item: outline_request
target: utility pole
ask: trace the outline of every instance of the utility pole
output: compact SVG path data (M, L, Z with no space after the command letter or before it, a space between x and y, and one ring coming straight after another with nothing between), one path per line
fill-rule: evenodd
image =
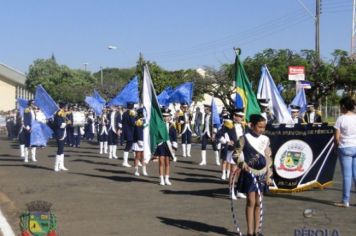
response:
M103 68L104 67L100 66L100 74L101 82L101 86L103 86Z
M316 6L315 23L315 50L317 57L318 61L320 58L320 11L321 13L320 8L321 0L316 0Z
M352 9L353 7L352 24L352 34L351 47L351 51L350 55L353 57L355 57L356 51L356 0L353 0L353 4Z

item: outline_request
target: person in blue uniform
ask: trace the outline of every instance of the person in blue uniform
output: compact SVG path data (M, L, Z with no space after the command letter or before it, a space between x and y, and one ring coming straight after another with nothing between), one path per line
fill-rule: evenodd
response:
M275 120L275 118L271 112L270 113L269 103L269 99L258 99L259 104L261 109L261 115L266 119L267 123L267 125L271 125Z
M240 168L237 167L236 163L233 159L233 152L236 145L238 145L239 138L244 135L245 131L245 126L243 121L244 117L244 108L237 108L231 112L232 116L232 120L228 114L224 118L224 123L223 127L219 130L218 135L218 139L222 145L221 157L223 161L222 170L222 179L224 180L228 179L230 188L230 197L235 201L237 197L242 198L247 198L243 193L238 192L235 195L235 190L230 187L234 185L233 184L239 177L240 172Z
M271 168L272 165L270 143L269 138L263 134L266 128L266 119L260 115L254 114L250 116L250 131L240 138L239 143L236 147L234 155L235 161L242 170L238 185L238 191L247 194L246 214L247 226L247 235L260 235L258 231L259 230L260 216L260 200L258 192L259 189L261 195L268 191L268 186L271 182L272 169ZM256 178L257 186L254 182L254 176Z
M68 108L66 104L67 103L62 102L58 104L60 109L55 113L53 124L55 136L57 143L57 151L55 160L54 171L58 172L59 171L65 171L69 170L64 166L64 151L65 139L67 135L66 125L71 124L71 121L67 119L67 114Z
M217 127L216 127L212 124L211 107L210 105L205 104L204 107L204 112L203 127L201 141L201 154L202 160L199 165L205 165L207 164L206 157L206 149L208 142L212 144L213 149L215 158L215 162L218 166L220 165L219 156L219 151L217 147L217 143L215 138L217 131Z
M21 117L20 121L19 119L20 126L19 130L18 137L20 148L20 156L21 158L25 158L25 149L26 137L25 133L23 117Z
M144 149L143 137L144 121L144 117L143 110L142 108L137 110L136 120L135 124L134 133L134 140L133 146L132 148L135 153L135 157L134 164L135 170L134 174L135 176L139 176L139 165L141 162L142 166L142 174L145 176L149 175L147 173L146 164L144 161L144 157L143 153Z
M290 105L291 114L293 122L296 125L301 124L303 123L303 119L300 116L300 106L294 105Z
M29 149L31 149L31 158L33 162L36 162L36 147L31 147L31 137L32 127L32 123L36 118L34 100L29 100L28 102L28 106L24 111L24 123L23 132L25 144L24 157L24 162L28 162L29 153Z
M98 132L97 132L100 150L99 149L99 154L103 154L103 153L107 154L108 152L108 124L109 124L107 115L108 111L108 107L105 107L103 110L102 114L98 117Z
M127 110L123 113L122 118L122 131L123 137L126 143L124 150L123 157L123 161L122 166L126 167L130 167L132 166L128 163L129 153L132 149L134 138L135 121L136 112L134 109L134 103L128 101L127 106Z
M92 141L94 139L95 131L95 113L90 109L86 117L85 132L85 136L87 140Z
M74 131L73 122L73 105L67 105L68 107L68 111L66 113L66 119L71 122L66 126L66 136L65 141L66 145L72 147L74 142L73 141L73 135Z
M318 111L316 110L317 104L312 103L308 103L307 108L307 110L304 115L304 120L305 122L310 124L317 123L322 123L322 119L320 111Z
M181 106L182 113L179 117L178 119L181 126L181 130L182 148L182 156L185 157L191 157L191 151L192 133L192 129L191 124L193 116L192 115L189 111L189 107L188 103L182 103Z
M116 106L112 105L110 111L107 116L108 126L108 135L109 155L109 159L118 159L117 155L116 154L117 151L118 135L121 131L122 124L121 123L121 118L118 113L117 110Z
M177 147L176 142L175 144L170 141L166 142L159 143L154 154L154 156L158 157L159 161L159 167L160 185L172 185L169 178L170 178L170 162L173 158L172 151L172 147ZM167 108L162 108L161 111L166 124L167 130L168 131L169 131L170 140L172 135L172 140L176 140L176 132L174 135L174 130L170 128L170 110Z

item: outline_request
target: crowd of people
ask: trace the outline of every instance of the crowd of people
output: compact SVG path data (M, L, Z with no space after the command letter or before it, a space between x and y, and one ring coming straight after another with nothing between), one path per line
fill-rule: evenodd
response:
M163 106L161 112L163 116L170 139L159 144L151 158L159 162L159 185L172 185L170 178L170 161L177 161L178 139L182 140L180 146L183 159L191 157L192 141L193 132L197 135L201 144L201 157L200 166L208 165L207 146L211 144L215 164L221 167L221 179L229 182L231 199L246 198L246 212L248 231L248 235L257 235L259 223L259 209L263 193L267 191L272 177L272 162L269 138L263 134L267 126L275 123L275 119L269 111L268 100L262 98L259 102L262 111L260 115L250 115L248 125L245 120L244 108L237 108L233 110L222 109L220 115L221 127L217 127L213 122L211 105L205 104L203 113L198 108L194 117L188 104L182 103L179 110L173 111ZM56 112L53 119L46 121L41 113L31 99L22 116L15 112L10 113L6 120L10 139L18 138L20 146L21 154L25 162L29 162L29 155L31 151L31 160L36 163L36 146L31 146L31 125L33 120L45 122L53 129L58 146L55 160L54 171L58 172L68 170L64 165L64 153L65 145L80 148L81 137L94 142L96 136L98 144L98 154L107 155L108 159L118 159L117 151L119 145L124 146L122 166L130 168L129 153L134 153L134 176L148 176L146 163L144 156L144 134L145 116L143 108L132 103L127 103L125 107L117 106L106 106L103 110L101 115L96 116L91 109L82 109L76 105L69 106L63 102L59 104L60 109ZM352 177L356 184L356 151L356 124L353 99L345 98L340 101L341 110L343 114L337 121L335 125L336 132L335 137L339 152L343 176L343 201L334 205L345 207L349 206ZM305 113L300 115L300 106L290 106L293 120L295 124L308 123L322 123L321 115L315 108L316 104L310 103ZM238 188L234 190L236 180Z

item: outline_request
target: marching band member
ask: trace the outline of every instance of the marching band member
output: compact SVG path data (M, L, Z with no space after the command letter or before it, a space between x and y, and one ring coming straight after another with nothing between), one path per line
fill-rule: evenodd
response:
M32 130L31 129L32 125L32 121L36 119L36 115L35 110L34 100L29 100L28 103L28 107L25 109L24 114L24 123L23 132L25 144L24 155L24 162L28 163L29 149L30 147L31 149L31 158L33 162L36 162L36 147L31 147L31 134Z
M73 123L73 105L69 105L71 106L68 106L68 111L66 113L66 119L71 122L66 127L66 136L65 141L68 146L72 147L73 145L73 134L74 130Z
M25 150L26 136L24 126L24 121L22 116L20 120L21 121L19 121L21 125L20 125L18 137L19 142L20 146L20 156L21 158L25 158Z
M117 148L118 139L118 135L121 131L121 118L117 112L116 108L113 104L111 107L111 109L107 116L108 124L109 128L108 129L108 134L109 154L109 159L113 159L112 158L116 159L118 158L116 154Z
M262 135L266 127L266 119L260 115L254 114L250 116L250 131L240 138L239 143L236 147L234 154L235 161L242 170L238 185L238 191L247 194L246 212L247 228L247 235L259 235L260 211L260 197L257 190L260 190L261 198L264 192L268 191L268 184L270 184L272 172L271 168L272 164L271 155L271 150L269 146L270 142L268 136ZM254 183L254 177L256 178L257 184Z
M98 120L98 130L97 135L98 133L98 139L100 147L100 152L98 153L102 154L104 153L107 154L108 152L108 129L107 125L110 123L108 123L107 112L107 108L104 108L102 113Z
M211 106L205 104L204 107L204 119L202 136L201 140L201 152L202 160L199 165L205 165L207 164L206 157L206 147L208 143L208 141L212 143L216 164L216 165L220 166L219 156L219 152L217 146L216 139L215 141L215 136L217 132L217 128L213 126L212 121L211 110Z
M80 132L81 127L77 125L75 126L73 125L72 142L72 146L78 148L80 146L81 136L81 130ZM77 105L76 104L73 108L73 110L72 115L73 113L74 112L79 112L79 109ZM72 116L73 118L73 115Z
M307 123L322 123L322 120L320 112L317 112L315 109L315 105L313 103L309 103L307 106L307 111L304 116L304 121Z
M172 145L172 149L171 152L173 159L174 162L178 161L177 160L175 153L176 152L178 147L177 138L177 131L175 127L175 123L173 122L172 121L172 117L171 110L167 108L162 108L162 114L169 134L169 138Z
M270 113L269 106L269 99L258 99L259 104L261 109L261 115L266 119L267 123L268 124L272 124L274 122L275 118L271 112Z
M126 142L126 145L124 149L123 160L122 166L127 167L131 167L131 166L128 162L129 152L131 151L134 139L135 119L136 113L134 109L134 103L128 101L127 106L127 110L123 113L122 117L122 121L123 137Z
M302 118L301 119L299 115L300 107L296 105L290 105L291 110L291 114L292 118L294 124L301 124L303 123L303 119Z
M181 105L181 109L183 114L180 116L179 117L179 122L181 125L182 148L182 153L183 157L191 157L191 150L192 132L191 123L192 119L192 115L189 111L189 107L187 103L182 103Z
M67 105L63 102L59 103L59 105L60 110L55 113L54 120L54 130L58 148L57 149L57 154L55 160L54 171L58 172L59 171L64 170L62 171L66 171L68 170L64 165L64 149L65 139L67 134L66 130L66 126L71 123L71 121L67 119L66 113L68 109Z
M94 110L89 110L87 117L86 124L85 137L90 141L92 141L94 139L95 129L95 115L93 111Z
M247 198L243 193L237 192L237 195L231 187L235 181L239 178L240 170L233 159L233 152L235 148L239 143L239 138L245 134L245 128L243 123L244 115L244 108L236 108L232 113L232 121L229 116L224 117L224 125L220 132L219 136L219 140L223 147L222 150L222 159L224 160L222 168L222 178L224 181L227 177L229 179L230 193L233 200L237 200L237 197L242 198Z
M135 126L134 129L134 140L133 147L132 147L135 152L135 158L134 163L135 171L134 176L139 176L140 175L138 170L140 162L142 165L142 175L147 176L146 164L143 159L144 158L143 153L144 149L143 140L143 133L144 117L143 110L142 108L137 111Z
M170 149L169 145L167 142L163 142L159 144L158 145L154 154L154 156L158 157L159 159L159 167L160 185L172 185L172 184L169 179L170 175L170 163L171 159L173 159L172 153ZM165 121L168 129L169 125L170 115L170 110L167 108L162 108L161 111ZM171 130L171 128L169 128L170 134L171 137L171 134L174 141L174 130ZM177 147L173 141L173 147L175 146Z

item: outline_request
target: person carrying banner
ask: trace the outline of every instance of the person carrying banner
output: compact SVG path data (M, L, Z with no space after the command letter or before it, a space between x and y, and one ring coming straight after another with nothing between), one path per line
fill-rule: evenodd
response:
M342 201L335 203L335 206L342 207L349 207L350 203L350 194L352 186L352 179L356 187L356 123L355 104L354 100L350 97L344 97L339 102L342 115L338 117L334 126L335 128L335 144L338 149L338 151L340 162L343 179L343 188Z
M268 125L272 124L274 122L275 118L271 112L270 113L269 106L269 100L267 99L258 99L259 104L261 109L261 114L266 120Z
M320 112L316 111L315 108L316 105L313 103L309 103L307 106L307 111L304 116L304 120L305 122L310 124L311 123L322 123L322 120Z
M191 151L192 131L191 125L192 119L192 115L189 111L189 107L188 103L182 103L181 106L182 113L179 117L179 123L181 124L181 128L182 148L182 156L185 157L191 157Z
M215 159L216 165L220 166L219 155L219 151L217 147L217 143L215 138L217 131L217 127L214 127L212 120L211 111L211 105L204 104L204 119L202 135L201 140L201 154L202 160L199 165L205 165L207 164L206 157L206 149L208 142L211 142L213 148Z
M24 155L24 162L28 163L29 149L30 147L31 149L31 158L33 162L36 162L36 147L32 147L31 144L31 133L32 121L36 120L36 116L35 109L34 100L29 100L28 102L28 106L24 111L24 123L23 132L25 144Z
M262 197L264 192L268 191L268 185L271 181L272 170L271 167L272 165L270 144L269 138L263 134L266 128L266 119L260 115L256 114L252 114L250 117L250 131L239 139L239 143L236 147L234 154L235 161L242 170L238 185L238 191L247 194L246 214L247 226L247 236L260 235L261 226L261 222Z
M108 135L109 155L109 159L113 159L112 158L116 159L118 158L116 154L117 148L118 139L118 135L121 131L122 126L121 119L121 118L118 113L116 108L113 104L110 111L107 116L108 126Z
M143 153L144 149L143 140L144 118L143 110L142 108L137 110L137 114L135 118L136 120L135 122L133 144L132 148L135 153L135 157L134 164L135 170L134 174L135 176L139 176L139 163L143 164L142 165L142 174L145 176L149 175L147 173L146 164L143 159L144 157Z
M72 122L67 118L67 114L66 114L68 110L67 104L63 102L59 102L59 108L60 108L55 114L53 123L55 135L57 143L57 152L55 160L54 171L58 172L59 171L64 170L62 171L66 171L68 170L64 165L64 149L65 139L67 135L66 126Z
M133 102L128 102L127 105L127 110L123 113L122 117L122 121L123 137L126 142L126 145L124 149L124 153L122 166L127 167L131 167L131 166L128 161L129 155L129 153L132 149L132 147L134 139L134 135L136 111L135 111Z
M108 152L108 123L107 112L107 108L108 107L104 108L102 113L98 120L98 130L97 135L98 133L98 138L100 149L99 154L103 154L103 153L107 154Z
M160 185L172 185L169 178L170 176L170 161L173 159L172 152L170 149L169 145L171 145L166 142L163 142L159 143L155 151L154 156L158 157L159 163L159 167ZM171 127L169 123L170 117L170 110L167 108L162 108L161 111L166 124L167 129L169 132L170 140L176 140L176 134L174 134L174 130ZM177 142L172 142L172 146L175 150L177 147Z
M291 110L291 114L292 118L294 124L301 124L303 123L303 119L301 118L300 117L299 110L300 112L300 107L296 105L290 105Z

